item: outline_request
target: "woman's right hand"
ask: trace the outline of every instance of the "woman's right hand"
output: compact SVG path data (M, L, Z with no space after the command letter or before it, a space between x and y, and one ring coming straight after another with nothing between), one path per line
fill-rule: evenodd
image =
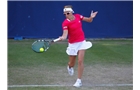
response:
M66 39L62 36L58 37L61 39L59 40L64 40Z

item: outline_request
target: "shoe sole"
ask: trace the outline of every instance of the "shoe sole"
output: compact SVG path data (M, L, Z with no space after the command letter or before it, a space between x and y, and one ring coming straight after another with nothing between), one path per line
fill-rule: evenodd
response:
M82 86L83 85L78 86L74 86L73 84L73 86L78 88Z

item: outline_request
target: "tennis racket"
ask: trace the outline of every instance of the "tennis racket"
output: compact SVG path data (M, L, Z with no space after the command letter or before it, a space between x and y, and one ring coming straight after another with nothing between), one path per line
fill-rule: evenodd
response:
M50 40L51 41L44 39L37 40L32 43L32 47L31 47L33 51L38 52L36 53L41 53L47 51L52 43L56 42L60 40L60 38L56 38L58 39ZM43 51L40 51L40 49L43 49Z

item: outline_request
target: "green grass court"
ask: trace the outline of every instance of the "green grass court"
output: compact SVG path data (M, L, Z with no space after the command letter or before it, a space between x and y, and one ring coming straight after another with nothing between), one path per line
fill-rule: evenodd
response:
M74 68L75 72L74 76L70 76L68 75L66 67L68 62L68 57L65 51L66 51L67 46L67 42L58 42L52 45L48 51L44 53L36 53L31 49L31 45L35 40L30 39L28 40L16 41L12 39L9 39L8 42L8 86L13 85L65 85L62 87L56 87L58 86L52 87L8 87L8 90L132 90L134 86L94 86L103 84L107 85L112 84L133 84L133 40L89 40L93 43L93 47L87 50L86 53L84 63L85 68L84 71L82 79L83 85L81 88L75 88L70 85L73 85L77 77L77 62Z

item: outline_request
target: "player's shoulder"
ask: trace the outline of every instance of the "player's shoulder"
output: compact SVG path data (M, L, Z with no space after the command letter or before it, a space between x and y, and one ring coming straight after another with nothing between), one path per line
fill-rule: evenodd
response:
M65 19L62 24L66 24L65 25L69 23L67 19Z
M74 16L79 18L83 18L83 15L79 14L74 14Z
M67 18L66 20L65 18L63 22L64 23L68 22Z
M80 14L74 14L74 16L80 16Z

